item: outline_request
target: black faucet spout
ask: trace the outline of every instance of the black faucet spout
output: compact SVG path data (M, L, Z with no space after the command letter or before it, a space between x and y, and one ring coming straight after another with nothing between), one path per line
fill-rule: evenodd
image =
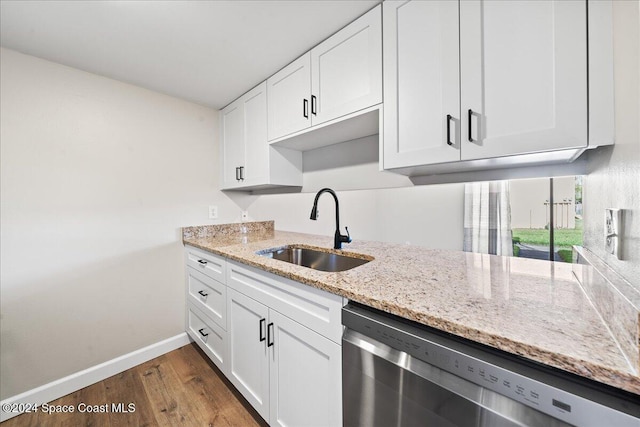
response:
M341 249L343 243L350 243L351 241L350 235L347 227L347 235L343 235L340 233L339 216L339 202L336 193L332 189L328 188L323 188L316 194L310 217L311 220L316 220L318 215L317 203L320 195L326 192L332 195L335 202L336 210L335 208L336 216L336 228L334 236L334 249Z

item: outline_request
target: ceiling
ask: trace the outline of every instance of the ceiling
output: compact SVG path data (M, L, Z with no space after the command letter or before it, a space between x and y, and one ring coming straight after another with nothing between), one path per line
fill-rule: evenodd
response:
M14 1L0 0L0 42L3 47L212 107L221 108L377 4L381 0L355 0L159 1Z

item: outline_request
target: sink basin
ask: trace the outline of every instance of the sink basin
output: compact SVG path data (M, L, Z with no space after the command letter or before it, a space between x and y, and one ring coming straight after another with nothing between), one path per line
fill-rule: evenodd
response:
M291 246L271 249L269 249L257 252L257 254L263 256L321 271L334 272L346 271L369 262L372 259L364 259L316 250L310 248L306 248Z

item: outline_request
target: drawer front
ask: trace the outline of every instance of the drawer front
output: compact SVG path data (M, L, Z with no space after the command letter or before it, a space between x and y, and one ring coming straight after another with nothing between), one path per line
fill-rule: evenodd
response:
M217 324L221 327L226 330L226 286L221 283L202 273L197 271L191 267L187 267L186 270L187 279L188 301L203 312Z
M306 285L242 264L232 261L227 262L227 285L232 288L262 303L333 341L340 344L342 332L341 317L341 309L343 305L343 297Z
M227 344L227 333L199 310L189 303L187 306L187 326L186 331L198 345L205 352L218 368L226 374Z
M197 271L199 271L208 276L222 283L225 283L225 267L226 261L224 258L190 246L185 246L186 258L186 265L192 267Z

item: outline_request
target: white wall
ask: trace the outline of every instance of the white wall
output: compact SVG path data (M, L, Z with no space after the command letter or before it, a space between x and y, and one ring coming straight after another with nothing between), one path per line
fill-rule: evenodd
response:
M628 280L640 288L640 6L638 1L617 1L613 3L614 23L614 60L616 132L616 142L615 146L589 154L589 174L585 179L583 189L584 213L584 245L595 253ZM619 260L604 251L604 208L625 208L623 243L623 260Z
M410 178L396 173L385 171L380 171L379 164L379 139L377 135L303 152L303 192L316 192L325 187L344 190L394 188L412 186Z
M184 284L180 226L208 223L207 204L218 204L222 223L239 219L239 208L226 196L218 191L217 111L8 50L0 50L1 240L0 400L175 335L184 330Z
M349 227L352 239L384 241L398 243L407 243L433 248L462 250L464 184L447 184L443 185L370 190L337 191L340 204L340 218L343 235L345 226ZM252 200L246 204L250 216L257 220L275 219L276 229L283 230L333 236L335 229L335 210L333 198L328 194L322 194L319 203L320 216L316 222L309 219L315 195L311 193L249 196Z
M378 155L378 136L373 136L304 152L303 157L303 187L301 193L258 195L229 194L231 198L249 212L250 219L261 220L276 220L276 229L333 236L335 229L335 209L332 197L327 194L322 195L319 203L320 215L318 221L311 221L309 217L316 191L328 186L337 192L340 204L340 222L343 235L347 226L354 240L372 240L417 245L433 248L462 250L464 184L447 184L423 186L413 186L409 177L379 170Z

